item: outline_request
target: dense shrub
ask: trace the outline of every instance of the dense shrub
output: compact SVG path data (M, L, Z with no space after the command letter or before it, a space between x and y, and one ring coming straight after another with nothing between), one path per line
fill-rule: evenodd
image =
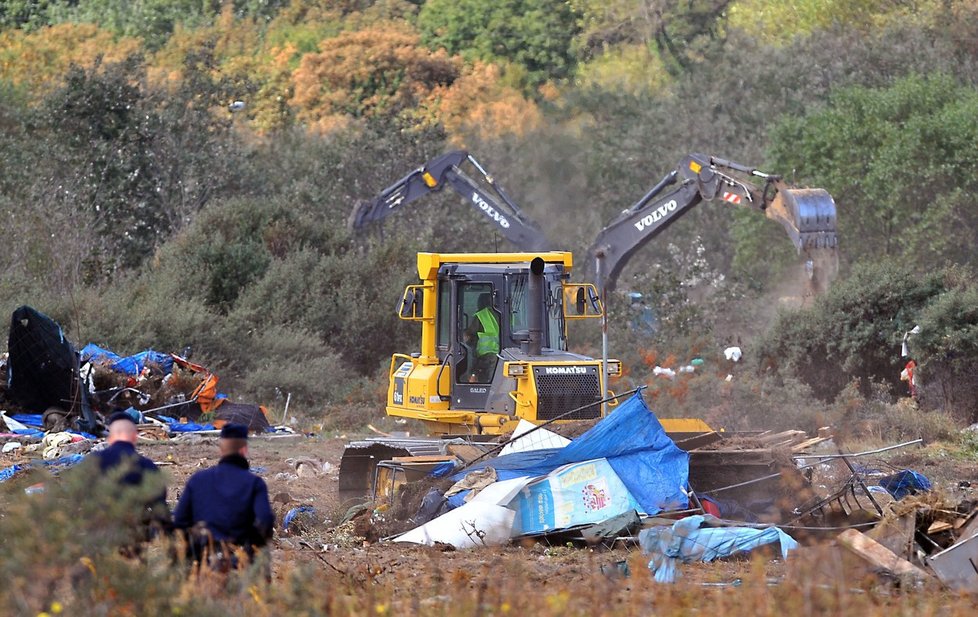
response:
M855 266L850 276L836 284L809 309L781 311L774 324L758 346L765 367L778 373L795 375L810 386L815 394L824 400L833 400L851 379L857 379L864 394L869 394L871 381L883 381L896 391L903 362L900 353L903 334L913 328L922 309L946 288L947 271L934 271L918 275L910 264L882 263Z

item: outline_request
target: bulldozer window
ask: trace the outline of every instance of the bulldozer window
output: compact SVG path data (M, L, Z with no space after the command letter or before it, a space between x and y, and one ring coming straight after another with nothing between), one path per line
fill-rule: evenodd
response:
M461 321L458 330L462 335L462 343L466 350L465 358L460 360L456 367L456 377L458 382L477 383L490 383L495 370L500 349L500 314L494 305L493 288L490 283L468 283L460 286L459 292L460 314Z
M566 350L566 340L564 336L563 301L563 292L562 287L558 286L552 288L550 300L548 303L547 336L548 346L554 350Z
M528 329L527 298L527 280L525 276L509 278L509 292L510 318L511 332L515 332Z
M451 309L451 285L446 281L439 281L438 290L437 327L436 347L447 352L450 342L450 328L452 317L454 313Z

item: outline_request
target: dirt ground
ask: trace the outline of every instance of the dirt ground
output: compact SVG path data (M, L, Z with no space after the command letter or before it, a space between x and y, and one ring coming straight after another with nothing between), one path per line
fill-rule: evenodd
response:
M504 574L540 586L556 579L569 586L621 579L624 587L648 580L647 559L636 546L623 546L586 548L532 543L509 547L460 551L387 542L364 543L362 526L351 524L337 526L354 503L342 503L338 496L338 470L343 448L349 438L328 438L306 435L252 437L249 456L253 470L266 480L277 518L276 533L272 546L273 570L279 578L299 564L332 570L362 584L395 582L430 571L440 572L460 583ZM899 468L915 468L934 480L938 487L956 501L978 497L970 482L978 483L978 460L953 456L937 446L924 449L915 447L858 462L866 468L885 472ZM188 477L195 471L215 464L219 459L216 436L185 435L172 440L139 442L138 450L159 464L169 477L168 501L174 506ZM718 588L737 585L759 567L746 558L713 563L684 565L681 569L685 583ZM788 569L778 554L764 553L762 575L772 582L784 579ZM814 477L815 488L826 491L836 479L828 466ZM286 512L300 506L311 506L316 511L298 515L286 531L282 525ZM11 465L16 454L0 454L0 464ZM798 538L805 544L825 544L799 533ZM627 578L620 574L626 563L632 574Z
M276 571L281 573L297 564L310 564L342 572L359 579L381 582L434 567L462 580L500 571L513 572L523 579L544 584L555 577L568 584L593 582L595 576L617 577L623 564L644 569L647 560L635 546L585 548L528 543L522 546L459 551L386 542L368 544L357 538L359 528L347 526L334 529L354 503L341 503L337 495L339 462L347 439L308 436L252 437L249 456L253 469L266 480L278 520L272 554ZM978 478L978 461L950 459L939 450L912 448L861 462L867 467L883 470L911 467L931 476L940 489L957 499L977 496L967 483ZM169 500L174 504L188 476L198 469L217 463L217 438L188 436L176 440L139 444L140 451L161 465L170 478ZM683 565L684 579L688 582L718 586L735 584L751 570L749 559L734 559L723 563ZM283 517L291 508L311 505L316 512L297 516L289 532L282 529ZM773 554L764 567L766 576L774 581L784 575L784 563ZM834 477L828 473L828 478L815 475L816 487L826 491Z

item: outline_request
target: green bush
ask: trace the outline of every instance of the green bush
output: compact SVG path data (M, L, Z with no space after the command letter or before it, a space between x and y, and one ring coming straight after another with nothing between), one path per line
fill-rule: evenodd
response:
M886 382L894 393L899 387L899 375L905 361L901 359L901 341L904 333L913 328L922 309L946 288L947 270L917 274L911 265L885 261L880 263L855 266L847 279L838 282L808 309L782 311L757 346L764 366L782 375L792 374L810 386L815 395L826 401L833 400L854 377L859 381L862 392L869 395L872 381Z

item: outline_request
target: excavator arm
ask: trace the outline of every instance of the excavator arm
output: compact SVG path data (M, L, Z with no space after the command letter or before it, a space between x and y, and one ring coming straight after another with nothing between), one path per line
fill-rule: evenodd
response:
M625 210L599 233L589 252L598 265L598 283L606 291L612 291L622 270L632 255L701 201L718 200L760 211L782 225L800 254L804 253L813 272L816 267L831 269L837 245L835 204L831 196L823 189L791 189L779 176L762 172L754 168L716 157L693 153L684 158L678 167L657 184L632 206ZM761 187L735 176L734 172L760 182Z
M384 219L413 201L449 186L493 225L500 234L522 251L538 251L547 249L548 243L543 233L536 224L525 217L520 209L475 158L464 151L452 151L431 160L385 189L373 200L359 204L351 216L351 227L356 230L370 223ZM491 191L487 190L466 174L459 166L468 161L481 175Z

